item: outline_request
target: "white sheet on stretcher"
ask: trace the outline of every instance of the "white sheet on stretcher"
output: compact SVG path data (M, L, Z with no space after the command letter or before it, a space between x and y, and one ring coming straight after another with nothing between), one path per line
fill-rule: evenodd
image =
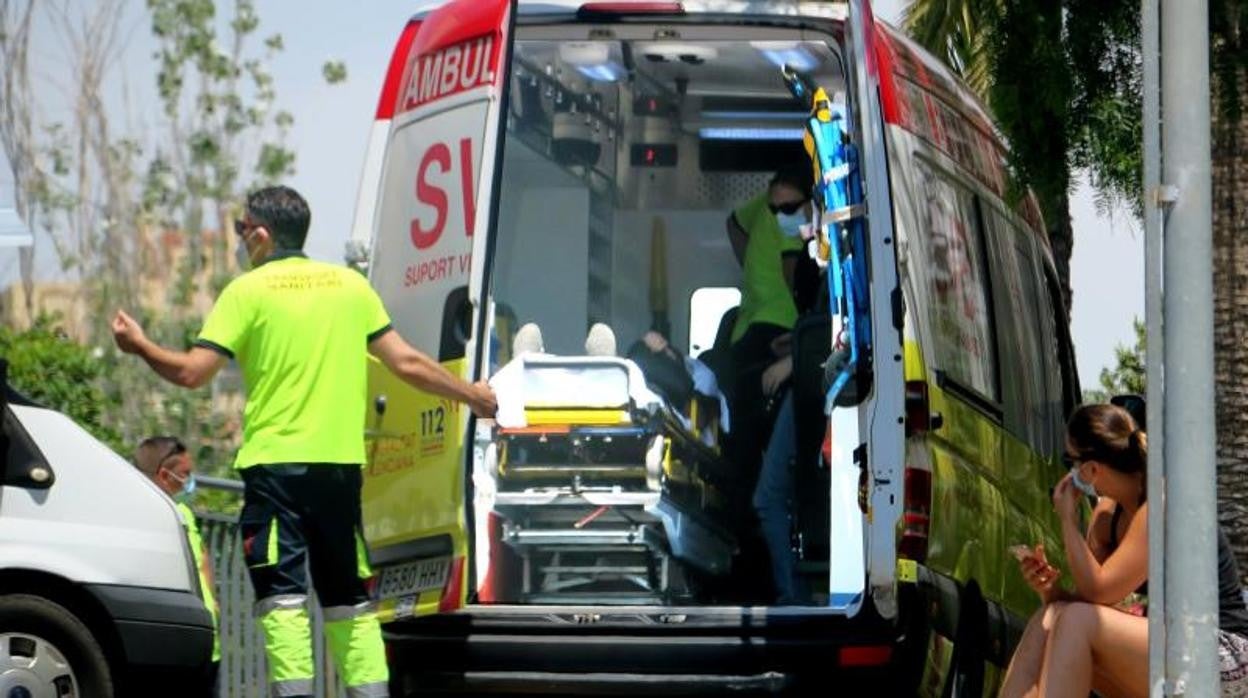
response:
M497 372L489 381L498 399L497 425L504 428L526 427L525 407L555 407L571 409L590 408L621 408L631 403L640 409L649 411L664 409L674 415L688 431L694 431L693 423L682 413L670 407L662 397L648 388L644 375L638 366L630 360L611 357L564 357L545 354L528 353L514 359ZM725 417L720 424L726 423L726 408L722 394L716 389Z
M557 407L571 409L592 408L622 408L632 403L642 410L664 408L664 400L647 387L644 376L636 364L628 360L610 357L564 357L545 354L528 353L514 359L497 372L489 381L498 399L497 425L504 428L526 427L525 407Z

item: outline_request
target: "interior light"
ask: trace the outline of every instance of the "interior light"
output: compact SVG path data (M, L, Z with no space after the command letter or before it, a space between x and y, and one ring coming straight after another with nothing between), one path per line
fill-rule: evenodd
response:
M792 111L788 112L776 111L702 111L701 116L708 120L731 121L773 121L804 122L810 115L806 112Z
M756 41L750 45L757 50L770 62L779 68L787 65L800 72L809 72L819 67L822 62L821 58L814 54L804 43L792 42Z
M623 66L610 60L609 62L597 65L577 65L575 67L579 73L592 80L600 82L618 82L625 76L626 72Z
M602 82L617 82L627 75L625 68L611 56L611 47L606 42L569 42L560 45L559 52L560 58L564 63L573 67L584 76L592 80Z
M765 141L800 141L803 136L804 130L800 128L744 128L722 127L705 127L698 130L700 137L705 140L742 140Z

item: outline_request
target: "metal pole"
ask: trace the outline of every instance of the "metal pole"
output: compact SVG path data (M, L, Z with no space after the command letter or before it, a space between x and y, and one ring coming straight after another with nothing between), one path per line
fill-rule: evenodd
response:
M1209 66L1208 60L1208 0L1162 0L1163 53L1162 73L1162 181L1179 193L1168 215L1163 240L1165 375L1164 462L1184 464L1165 478L1165 579L1172 581L1166 590L1165 606L1167 687L1174 695L1213 696L1220 694L1216 649L1218 602L1216 579L1216 471L1212 334L1213 330Z
M1164 390L1162 366L1163 359L1161 222L1157 196L1161 171L1159 65L1160 55L1159 0L1142 0L1143 120L1143 204L1145 248L1146 368L1147 411L1146 420L1151 429L1147 479L1150 506L1148 518L1149 542L1149 676L1150 694L1155 698L1164 697L1165 675L1165 613L1164 516L1165 509L1164 484Z

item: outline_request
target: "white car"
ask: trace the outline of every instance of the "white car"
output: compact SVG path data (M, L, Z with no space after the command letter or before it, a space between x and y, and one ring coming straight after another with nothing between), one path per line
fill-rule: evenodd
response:
M187 536L172 502L129 463L60 412L38 406L10 389L5 378L7 363L0 359L2 427L0 442L5 458L0 493L0 695L65 698L149 695L153 686L178 686L181 694L203 680L211 655L213 628L200 594L199 584Z

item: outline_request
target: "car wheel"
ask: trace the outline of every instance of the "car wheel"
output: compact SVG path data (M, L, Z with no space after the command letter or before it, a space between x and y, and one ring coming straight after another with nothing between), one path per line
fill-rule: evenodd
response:
M31 595L15 594L0 597L0 698L109 698L114 694L108 663L100 646L86 626L67 609L46 599Z

